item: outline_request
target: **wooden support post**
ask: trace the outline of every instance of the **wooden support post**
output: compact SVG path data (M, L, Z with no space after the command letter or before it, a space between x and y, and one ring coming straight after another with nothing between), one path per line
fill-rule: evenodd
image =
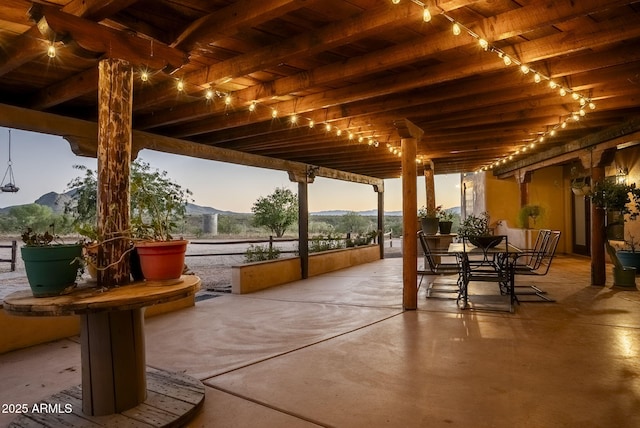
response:
M603 286L606 282L605 246L606 233L605 232L605 210L596 207L592 202L591 210L591 285L596 286ZM597 166L592 168L592 172L591 179L593 184L600 180L604 179L605 175L603 166Z
M434 173L433 162L429 161L424 163L424 174L425 182L426 200L425 198L426 203L425 205L428 211L434 212L436 207L435 186Z
M514 176L519 186L520 194L520 206L521 208L525 206L529 203L529 184L531 181L532 171L524 171L518 170Z
M378 214L377 218L378 236L378 242L380 253L380 259L384 259L384 196L384 190L378 186L374 186L374 188L377 193L377 198Z
M133 71L128 62L116 59L106 59L99 62L98 101L98 146L97 150L98 182L97 231L104 243L99 247L98 262L100 266L111 266L105 270L98 270L98 284L105 286L113 286L128 283L130 279L129 257L122 257L130 249L130 241L127 239L130 227L130 198L129 183L132 146L132 117Z
M596 286L603 286L606 282L605 245L606 234L605 229L605 211L591 203L591 285ZM605 166L610 164L614 159L616 148L596 149L592 148L588 153L580 157L581 163L584 168L591 170L591 182L592 186L605 178Z
M308 236L308 223L309 219L308 202L308 185L306 181L300 181L298 184L298 194L299 218L298 222L299 226L299 253L301 266L301 275L302 279L308 278L309 272L309 259Z
M402 165L403 218L403 306L405 310L417 310L417 296L418 292L417 283L417 171L416 163L417 143L422 137L423 131L408 120L405 119L394 123L401 137Z

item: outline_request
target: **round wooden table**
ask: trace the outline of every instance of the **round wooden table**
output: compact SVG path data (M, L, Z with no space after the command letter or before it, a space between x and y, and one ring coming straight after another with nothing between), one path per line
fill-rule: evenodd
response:
M114 288L80 287L69 294L61 296L35 298L29 290L13 292L4 299L4 309L11 314L23 316L56 316L77 314L81 316L82 412L82 417L134 413L140 419L144 419L144 412L148 407L148 398L161 402L159 411L172 407L165 400L180 398L179 411L173 412L175 417L164 415L167 421L159 426L175 425L178 420L182 423L200 407L204 399L204 386L197 380L181 374L174 374L163 371L150 371L147 375L145 353L143 307L177 300L194 295L201 285L198 276L186 275L177 280L167 282L153 281L142 281ZM147 376L165 397L160 400L157 396L158 392L147 388ZM71 388L63 398L69 404L78 393ZM114 426L124 422L118 418L110 418ZM184 396L188 396L190 405L184 406ZM154 412L152 419L159 418ZM30 416L26 414L17 419Z

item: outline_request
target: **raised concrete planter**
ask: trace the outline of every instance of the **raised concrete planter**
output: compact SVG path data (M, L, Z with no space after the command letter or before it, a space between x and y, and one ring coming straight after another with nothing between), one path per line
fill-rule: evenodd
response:
M301 279L300 261L299 257L290 258L250 263L232 266L232 294L244 294L295 281ZM374 261L380 258L379 245L368 245L352 248L334 250L311 254L309 258L309 273L310 277L353 266Z

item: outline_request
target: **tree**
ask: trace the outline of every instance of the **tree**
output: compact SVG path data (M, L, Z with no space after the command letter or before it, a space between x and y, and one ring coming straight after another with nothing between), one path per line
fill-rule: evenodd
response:
M370 223L368 219L359 214L355 212L351 211L343 215L340 220L340 226L339 230L342 232L349 233L362 234L366 232L370 229Z
M282 237L288 227L296 221L298 216L298 204L297 197L291 190L283 188L276 188L273 193L265 197L261 197L253 204L252 211L254 215L253 225L260 227L264 227L268 229L278 237Z

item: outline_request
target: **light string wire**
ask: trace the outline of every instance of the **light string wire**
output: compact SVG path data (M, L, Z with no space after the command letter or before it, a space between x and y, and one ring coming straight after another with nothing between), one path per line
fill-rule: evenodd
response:
M543 132L536 133L536 137L531 142L525 141L524 145L513 153L505 155L497 161L482 167L476 172L488 170L498 166L531 149L535 148L537 143L543 143L547 138L555 136L559 130L564 129L572 122L577 122L586 115L587 109L593 110L597 107L591 98L582 94L570 87L557 82L550 76L530 66L492 44L463 24L451 17L445 10L438 6L436 0L436 6L442 16L451 23L454 36L460 35L463 31L478 42L481 48L487 52L494 53L508 66L514 65L520 67L520 71L525 75L532 73L534 83L540 83L545 80L551 89L557 90L559 95L563 97L568 95L579 104L579 108L565 117L561 117L558 123L548 128ZM291 127L303 127L305 122L308 129L324 129L326 133L333 133L336 138L346 138L349 142L366 143L370 147L379 147L382 135L374 130L365 132L372 134L367 137L361 129L356 130L350 129L350 121L346 128L342 128L332 125L330 121L316 122L313 118L298 115L295 111L288 115ZM235 100L247 105L247 110L253 114L259 106L271 110L272 121L278 119L280 114L277 107L277 103L269 105L258 100L242 100L231 91L225 91L214 89L208 86L192 85L199 88L203 91L206 102L215 102L216 98L224 100L225 108L232 108ZM409 0L413 3L423 8L423 22L430 22L432 18L428 5L420 0ZM141 68L138 72L140 80L145 84L150 84L154 73L146 68ZM401 157L402 153L400 148L389 142L391 138L390 133L387 137L386 147L391 154ZM176 90L180 93L185 92L185 83L182 77L175 78ZM56 50L52 41L48 47L48 55L51 59L56 57ZM420 164L425 160L420 155L415 161ZM399 4L402 0L391 0L393 4ZM153 56L153 44L151 44L151 56Z

